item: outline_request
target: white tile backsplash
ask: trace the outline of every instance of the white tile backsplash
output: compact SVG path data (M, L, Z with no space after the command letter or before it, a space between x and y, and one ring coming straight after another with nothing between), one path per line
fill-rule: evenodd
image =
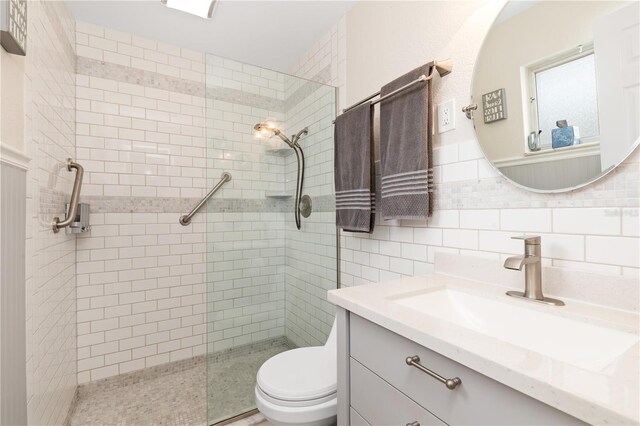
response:
M586 261L595 263L616 265L639 268L640 266L640 244L638 238L624 237L588 236L586 238Z
M622 216L622 235L632 237L640 237L640 208L623 208L621 212ZM611 212L611 214L615 214L615 212Z
M495 230L500 229L500 211L489 209L470 209L468 210L461 210L459 218L460 220L460 228L467 229L474 229Z
M561 208L553 210L553 231L561 233L585 234L600 235L620 235L621 231L621 209L617 208Z
M505 209L500 211L500 230L526 232L550 232L552 229L551 209Z

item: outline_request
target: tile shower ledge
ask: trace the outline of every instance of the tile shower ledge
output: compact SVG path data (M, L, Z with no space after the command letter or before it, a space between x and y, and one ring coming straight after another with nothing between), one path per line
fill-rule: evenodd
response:
M399 305L392 300L427 290L441 288L454 289L484 297L503 297L506 288L441 274L434 274L329 291L328 300L343 308L504 384L590 424L638 424L640 420L639 366L640 360L640 343L636 343L614 362L598 372L590 371L456 325ZM600 324L637 334L639 325L638 313L616 310L565 299L567 305L557 312L561 315L593 323ZM535 309L545 310L542 305L519 301Z

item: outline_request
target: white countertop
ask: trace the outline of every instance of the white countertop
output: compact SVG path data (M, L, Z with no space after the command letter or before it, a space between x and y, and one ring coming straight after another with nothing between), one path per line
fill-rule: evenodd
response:
M413 309L405 308L393 302L394 297L441 287L453 288L485 297L503 298L505 288L442 274L428 275L329 291L328 300L337 305L491 378L588 423L613 425L640 424L640 346L638 342L610 365L598 372L589 371L466 328L447 322ZM552 313L599 324L637 334L640 318L637 313L611 309L570 300L561 308L515 299L510 299L531 309Z

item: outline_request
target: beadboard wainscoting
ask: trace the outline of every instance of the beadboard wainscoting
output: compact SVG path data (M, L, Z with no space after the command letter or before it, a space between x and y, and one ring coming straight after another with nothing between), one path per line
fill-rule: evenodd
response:
M0 160L0 325L0 424L27 424L26 354L25 271L26 209L26 169L7 162L3 156Z

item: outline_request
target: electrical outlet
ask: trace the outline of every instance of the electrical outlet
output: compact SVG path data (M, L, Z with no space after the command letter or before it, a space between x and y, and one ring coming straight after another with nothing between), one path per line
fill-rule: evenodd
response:
M452 99L437 105L438 115L438 132L443 133L455 129L455 101L456 100Z

